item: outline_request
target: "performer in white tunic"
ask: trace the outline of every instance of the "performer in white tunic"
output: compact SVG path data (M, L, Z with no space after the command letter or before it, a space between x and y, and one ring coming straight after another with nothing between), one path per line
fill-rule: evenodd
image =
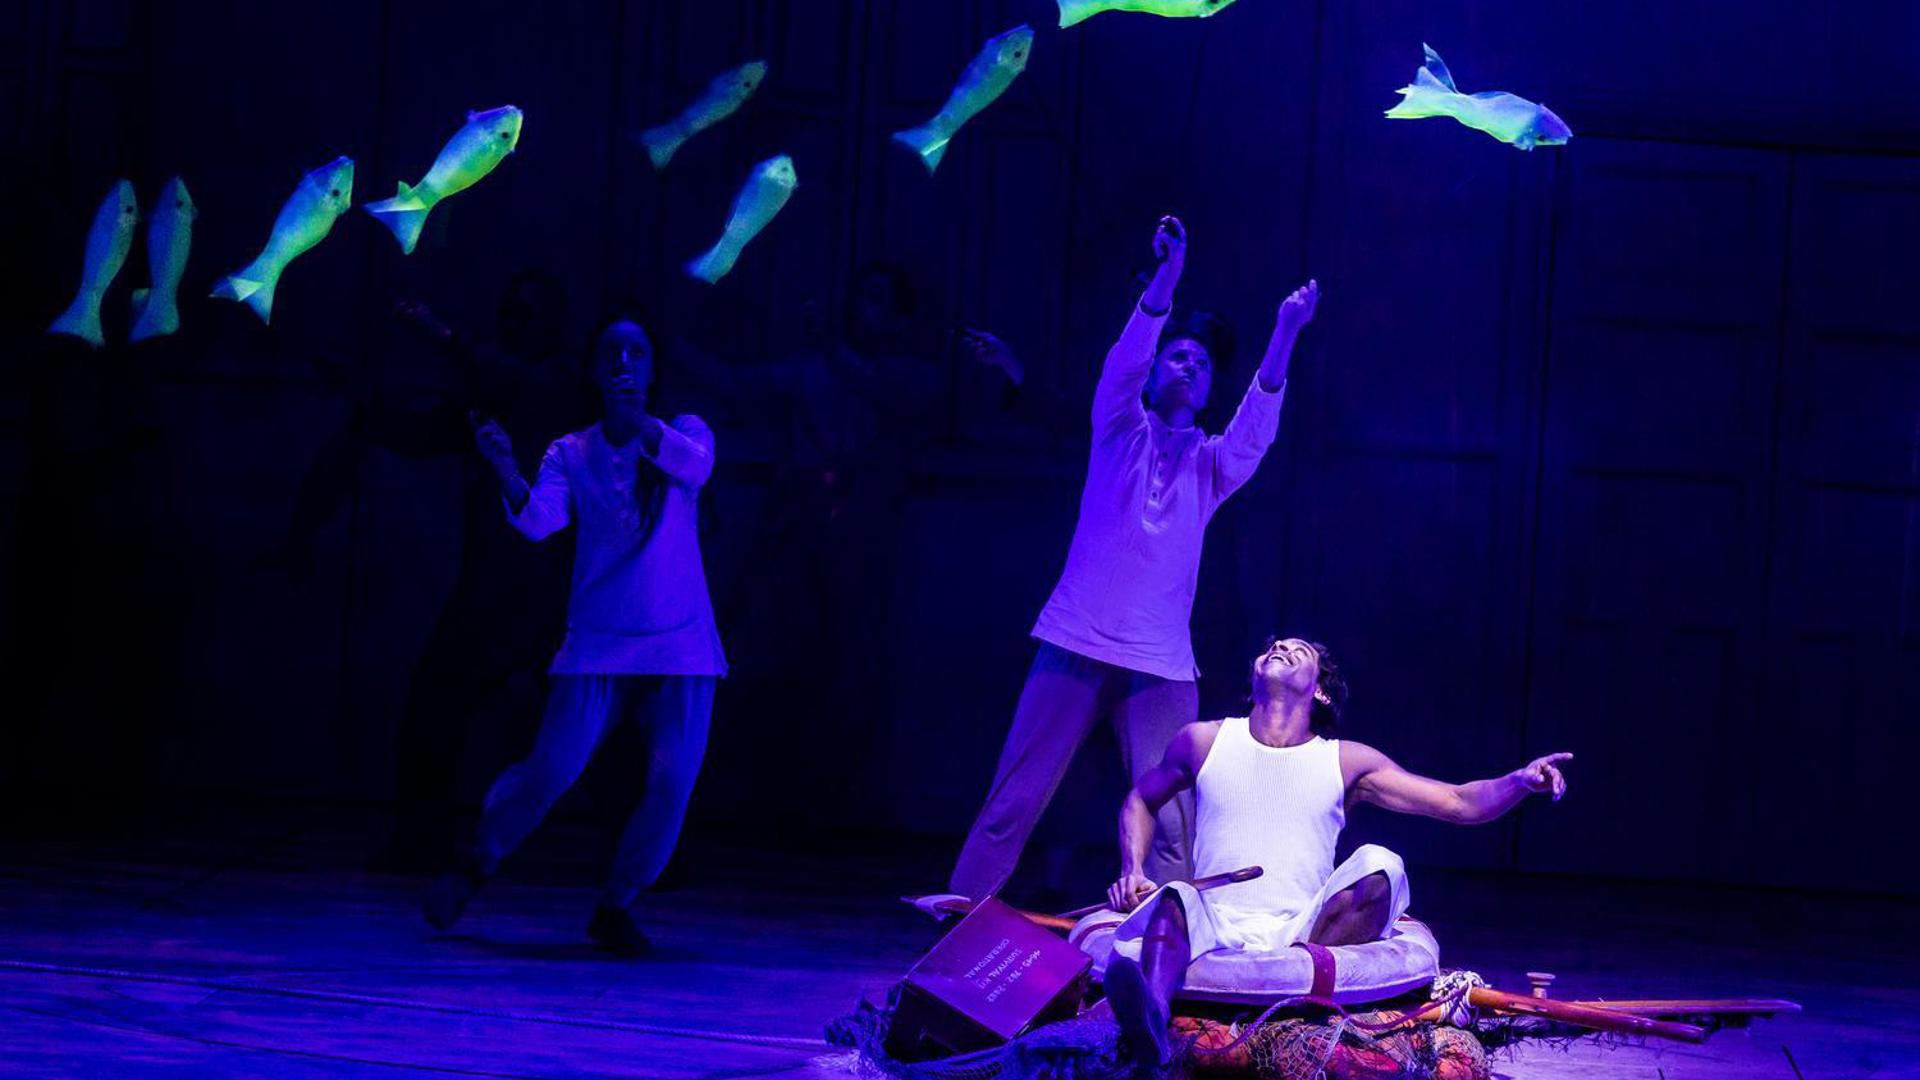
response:
M1186 725L1172 741L1161 764L1144 774L1124 802L1120 818L1122 872L1108 892L1113 909L1132 913L1117 930L1104 982L1128 1046L1138 1060L1165 1065L1168 1059L1167 1025L1171 1002L1192 959L1216 950L1269 954L1295 945L1336 946L1380 940L1409 904L1408 886L1400 857L1380 846L1364 845L1336 867L1334 852L1349 802L1371 802L1386 809L1466 824L1492 821L1535 793L1550 793L1556 802L1566 790L1558 765L1573 755L1554 753L1498 778L1455 785L1414 775L1368 745L1329 737L1346 703L1347 687L1325 646L1295 638L1272 640L1253 661L1251 715ZM1158 808L1188 788L1195 794L1194 875L1201 878L1253 865L1263 867L1262 877L1201 893L1182 881L1160 886L1143 875Z

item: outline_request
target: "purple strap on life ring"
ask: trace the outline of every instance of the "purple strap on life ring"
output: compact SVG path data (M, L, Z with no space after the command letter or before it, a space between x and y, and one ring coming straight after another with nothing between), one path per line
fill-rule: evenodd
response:
M1336 961L1330 948L1307 942L1295 942L1294 946L1304 949L1311 959L1313 967L1313 976L1309 997L1328 1001L1332 1000L1336 978Z

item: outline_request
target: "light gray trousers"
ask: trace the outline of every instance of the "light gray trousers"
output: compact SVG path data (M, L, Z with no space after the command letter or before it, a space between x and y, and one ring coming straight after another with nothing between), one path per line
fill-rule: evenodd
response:
M623 833L602 902L624 908L659 877L674 850L707 743L716 679L711 676L558 675L553 676L545 714L531 755L502 772L486 798L477 838L482 868L489 873L526 838L583 771L605 734L616 724L630 720L643 725L648 749L647 773L641 799Z
M976 899L995 893L1007 882L1031 834L1083 741L1104 715L1112 718L1127 774L1134 781L1160 762L1178 728L1197 719L1197 689L1193 681L1180 682L1122 668L1042 642L1033 661L985 804L970 831L950 881L952 891ZM1188 876L1193 815L1192 793L1184 791L1158 812L1156 833L1144 871L1156 883Z

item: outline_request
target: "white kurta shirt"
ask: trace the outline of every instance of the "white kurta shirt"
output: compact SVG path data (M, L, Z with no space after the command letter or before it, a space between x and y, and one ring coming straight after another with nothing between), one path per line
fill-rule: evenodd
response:
M1094 397L1092 449L1077 522L1065 569L1031 633L1037 638L1089 658L1176 681L1192 681L1197 674L1189 628L1205 528L1218 507L1252 475L1276 434L1285 385L1270 393L1260 388L1256 374L1233 418L1218 437L1194 427L1174 429L1144 407L1141 397L1153 364L1164 317L1149 316L1136 308L1121 336L1108 354Z
M565 640L549 669L556 674L724 675L727 671L707 588L697 532L697 496L713 469L713 434L697 416L682 415L663 428L658 454L647 455L639 438L626 446L612 446L599 424L556 440L546 452L524 508L509 518L521 532L536 542L573 523L578 529ZM662 470L668 480L657 522L643 534L640 508L634 492L638 469Z

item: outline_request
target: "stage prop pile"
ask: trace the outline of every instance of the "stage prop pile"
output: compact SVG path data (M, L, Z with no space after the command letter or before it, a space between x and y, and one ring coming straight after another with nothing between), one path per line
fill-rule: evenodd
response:
M1442 969L1433 932L1417 919L1403 916L1382 941L1313 951L1302 947L1256 973L1230 961L1209 966L1204 956L1191 967L1168 1033L1179 1050L1174 1073L1287 1080L1406 1077L1484 1080L1492 1075L1488 1052L1528 1039L1647 1038L1700 1044L1716 1031L1800 1009L1782 1000L1706 1000L1565 1001L1546 996L1554 976L1529 973L1536 983L1529 994L1499 992L1471 972ZM931 916L962 919L880 1006L866 1002L828 1027L827 1039L848 1052L839 1062L854 1071L918 1080L1012 1080L1064 1076L1095 1080L1141 1076L1122 1044L1119 1028L1101 995L1089 992L1071 1013L1053 987L1076 993L1101 974L1122 914L1099 906L1084 918L1019 911L1001 903L945 894L903 898ZM1185 883L1201 893L1255 878L1259 867ZM1062 963L1052 946L1074 945L1085 966ZM1028 1013L1011 1014L1002 1003L1017 999Z

